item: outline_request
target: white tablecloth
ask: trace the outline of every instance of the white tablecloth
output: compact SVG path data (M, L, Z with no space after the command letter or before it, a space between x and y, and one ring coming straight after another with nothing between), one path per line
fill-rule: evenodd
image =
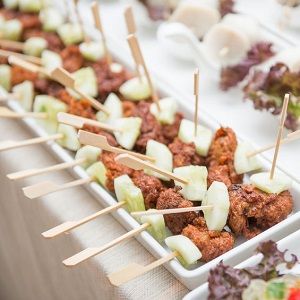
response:
M118 270L131 262L147 264L155 259L134 239L116 247L74 268L67 268L62 264L62 260L90 246L100 246L125 233L125 229L110 215L103 216L74 230L70 234L47 240L41 236L42 232L65 221L79 219L101 209L100 204L83 188L75 188L56 193L36 200L28 200L23 194L22 187L48 179L60 183L67 182L73 179L67 172L58 172L13 182L6 178L6 174L24 169L47 166L58 162L41 146L33 146L0 153L0 291L0 299L7 300L63 300L70 299L74 300L117 299L180 299L189 291L180 283L165 269L161 267L119 288L113 287L106 278L107 274ZM0 120L1 140L11 139L20 140L33 137L29 132L22 127L22 123L16 121Z

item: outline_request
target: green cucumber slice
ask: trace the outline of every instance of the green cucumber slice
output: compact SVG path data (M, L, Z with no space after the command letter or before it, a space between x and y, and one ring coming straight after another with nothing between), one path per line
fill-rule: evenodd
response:
M262 172L260 173L254 174L250 177L250 181L254 186L263 191L267 193L270 193L279 194L284 191L290 189L292 185L292 180L287 176L281 173L276 173L271 181L270 177L270 173L268 172Z
M77 130L73 127L69 125L63 124L59 124L58 127L57 132L63 134L63 138L57 140L58 143L63 147L68 149L72 151L76 151L81 148L79 147L81 146L79 141L78 139Z
M239 142L234 155L234 166L237 173L237 174L241 174L253 171L262 168L262 165L259 159L255 156L248 157L248 154L252 152L254 149L251 145L251 144L245 142L241 142L240 144Z
M82 147L76 152L75 158L76 160L81 159L85 159L85 161L80 165L85 169L89 167L89 166L98 161L99 157L101 154L102 150L99 148L93 146L87 145L86 145Z
M62 67L63 65L62 59L60 55L52 51L48 50L44 50L41 55L42 64L45 69L50 72L54 70L54 69L58 67Z
M56 9L53 7L49 7L40 11L39 18L42 23L42 27L44 31L51 32L52 32L56 31L59 27L63 25L64 21L64 18L60 11Z
M19 1L20 0L3 0L3 4L5 8L10 9L16 9L18 7Z
M126 201L126 205L127 209L129 212L138 211L143 211L145 210L144 199L141 190L134 185L132 181L128 175L123 175L114 179L114 187L117 199L120 202Z
M125 194L127 206L127 208L129 212L140 211L145 211L144 198L142 193L140 189L137 187L133 185L131 186L127 186L127 188L125 190Z
M154 164L158 167L162 169L167 171L172 172L173 168L173 156L171 152L167 146L154 140L150 140L147 142L146 151L146 155L154 158L155 159ZM144 170L146 174L154 176L161 179L165 181L169 181L170 179L156 172L147 169L145 170Z
M40 0L22 0L20 1L19 2L19 7L20 11L34 13L38 13L42 8L42 1Z
M147 230L156 240L160 242L160 243L164 241L167 235L166 232L166 228L164 219L163 215L159 214L155 214L157 215L145 215L141 217L141 222L144 223L149 223L151 226L147 228ZM151 211L155 211L155 209L151 209Z
M16 94L17 96L16 100L17 100L26 111L31 111L33 103L34 95L34 87L32 82L27 80L23 82L17 85L16 85L12 88L12 92Z
M175 235L173 236L167 237L165 240L166 245L173 251L177 251L180 255L176 257L181 263L184 266L188 266L197 262L202 256L201 252L200 251L197 247L190 239L185 236L181 235Z
M23 27L22 29L22 24L19 20L15 19L13 19L5 22L2 29L3 29L3 39L11 40L16 41L20 40L22 33Z
M226 225L229 212L230 204L228 190L225 184L221 182L214 181L209 188L206 195L204 200L202 201L202 205L211 205L214 207L210 209L206 209L203 211L207 226L209 230L214 230L219 231L223 230L224 226Z
M86 171L89 176L94 179L98 182L104 187L106 187L106 179L107 181L106 173L107 171L105 166L104 165L101 161L98 161L90 166Z
M75 80L75 87L82 92L92 97L96 97L98 94L98 88L96 75L94 70L90 67L85 67L87 68L82 68L73 73L72 74L72 75Z
M196 151L199 155L203 156L207 156L208 152L209 149L212 141L213 135L212 131L209 129L200 125L197 126L197 135L195 138L194 133L194 122L191 121L184 118L181 122L179 130L178 136L181 141L185 143L189 143L194 142L196 147Z
M39 95L37 96L36 96L34 101L33 110L35 112L44 112L48 114L48 118L45 120L40 120L38 121L41 126L43 126L46 131L51 134L56 133L58 124L57 120L57 116L58 112L66 112L67 110L67 105L61 101L53 97L46 95Z
M175 181L175 185L183 187L179 192L187 199L193 201L199 201L203 200L207 190L207 180L208 172L206 167L202 166L197 166L192 165L186 166L176 168L173 170L174 174L178 175L188 181L188 184L184 184L180 182Z
M173 124L174 122L176 113L178 109L178 105L175 99L174 99L170 97L166 98L159 100L159 104L160 110L159 112L157 105L153 102L150 107L150 111L156 118L160 123L165 124Z
M78 44L78 43L82 42L83 38L83 34L81 28L79 24L75 24L67 23L62 25L57 28L57 32L63 42L66 46L74 44Z
M128 100L137 101L144 100L150 97L151 95L151 90L148 83L147 79L143 76L141 80L140 79L136 77L131 79L130 79L121 85L119 89L120 93Z
M107 123L111 123L115 120L123 117L123 108L121 100L120 100L116 94L112 93L111 92L105 101L104 105L106 109L111 113L108 115L102 111L98 111L96 115L98 121Z
M79 49L81 53L85 59L90 61L95 62L103 58L105 53L103 45L101 42L96 42L90 41L92 42L84 42L79 45Z
M131 117L127 118L121 118L113 121L113 125L123 130L120 132L115 131L114 134L117 141L120 145L126 149L131 150L134 146L137 139L140 134L140 130L142 122L141 118L135 117Z
M1 65L0 66L0 84L6 91L10 91L11 87L11 67L8 65L3 64Z
M48 42L44 39L40 37L31 37L25 41L24 46L23 52L28 55L35 56L39 57L43 51L47 48L48 44Z

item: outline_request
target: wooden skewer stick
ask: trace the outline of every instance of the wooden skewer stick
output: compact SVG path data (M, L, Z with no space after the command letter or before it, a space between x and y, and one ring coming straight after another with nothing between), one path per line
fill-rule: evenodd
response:
M129 154L119 154L115 159L116 162L124 165L135 170L138 170L149 169L169 178L182 183L184 184L188 184L187 180L174 174L174 173L167 171L164 170L156 166L149 162L145 161L142 160Z
M110 65L112 62L112 58L107 46L107 44L106 37L104 32L100 15L98 2L94 1L91 5L92 15L93 15L94 21L96 27L100 33L102 38L102 41L106 58L108 64Z
M128 43L135 61L138 66L142 66L152 94L152 101L156 104L159 111L160 111L159 101L158 96L155 89L149 72L147 67L137 39L135 35L131 34L127 38Z
M297 130L288 134L287 137L291 139L296 139L300 137L300 129L298 130Z
M160 266L178 256L180 254L176 251L172 252L166 256L146 266L141 265L136 263L132 263L120 270L109 275L108 276L109 281L115 286L119 286L131 280L152 270L159 266Z
M88 43L91 41L89 37L87 35L85 31L83 22L78 8L78 0L73 0L73 4L75 13L76 15L77 21L80 27L80 29L81 31L85 42Z
M157 210L150 210L144 211L132 212L131 215L135 217L138 217L146 215L154 215L161 214L159 215L173 214L189 212L193 212L203 210L210 209L214 207L211 205L207 205L205 206L186 207L182 208L167 209Z
M286 120L287 112L290 96L289 94L285 94L284 99L281 115L279 128L277 137L275 149L273 158L271 170L270 175L270 180L272 180L274 176L276 164L278 156L280 144L280 142L282 138L285 120Z
M103 105L95 99L88 95L87 95L79 90L81 89L77 89L75 85L75 81L71 74L64 69L60 67L54 69L51 73L51 77L66 87L71 88L83 98L89 101L90 103L95 109L103 111L107 114L109 114L109 112L104 105Z
M1 39L0 42L0 47L12 49L19 51L23 51L24 47L24 43L10 40L5 40Z
M75 266L85 261L90 258L95 256L111 248L116 245L129 239L139 234L143 231L148 227L151 225L149 223L145 223L138 227L138 228L134 229L119 237L101 247L94 247L88 248L67 259L63 261L63 264L68 267Z
M39 137L22 141L10 141L12 140L5 141L0 143L0 151L10 150L11 149L15 149L28 146L39 144L50 141L61 139L63 136L63 135L59 133L60 134L56 134L44 137Z
M30 118L41 119L46 119L48 118L48 114L46 113L30 112L26 112L18 113L11 110L5 107L0 107L0 117L7 118L18 119L30 117Z
M0 57L4 57L9 58L7 57L14 56L19 57L19 58L31 63L38 65L42 65L41 58L36 57L22 54L11 51L0 49Z
M127 28L127 31L129 35L132 34L136 34L137 30L136 31L136 26L133 13L132 8L133 7L129 6L125 9L124 14L125 20Z
M197 68L194 73L194 86L195 104L194 121L194 136L197 136L198 120L198 112L199 88L199 69Z
M40 73L46 76L49 76L49 73L43 68L34 64L34 63L24 60L24 58L14 55L12 55L8 57L8 60L9 64L18 66L24 69L33 73Z
M108 124L82 117L70 114L69 113L59 112L57 116L57 118L58 122L72 126L78 129L82 129L85 125L90 125L107 131L114 132L114 131L119 132L123 132L124 130L120 128L114 127Z
M83 158L81 159L80 159L69 162L62 163L43 168L37 169L29 169L13 173L7 174L7 177L11 180L16 180L34 176L46 173L62 170L73 167L74 166L79 165L85 162L87 160Z
M25 187L22 189L24 193L25 196L30 199L34 199L43 196L59 191L86 184L91 182L94 180L91 178L83 178L81 179L75 180L61 185L54 183L50 181L44 181L40 183Z
M111 146L108 142L107 138L104 136L92 133L86 131L80 130L78 136L79 138L79 142L84 145L90 145L111 152L118 154L121 154L126 153L144 160L148 160L154 162L155 160L154 158L149 156L134 152L124 149L116 147Z
M49 230L42 233L42 236L46 238L53 238L62 234L70 231L82 225L99 217L100 216L107 214L123 206L123 205L127 202L123 201L108 207L88 216L81 219L77 221L68 221L61 224Z
M287 137L281 140L280 143L281 145L286 144L287 144L300 138L300 130L298 130L294 132L287 135ZM277 144L274 144L267 146L257 150L255 150L252 152L248 153L247 157L251 157L269 150L274 148L276 145Z

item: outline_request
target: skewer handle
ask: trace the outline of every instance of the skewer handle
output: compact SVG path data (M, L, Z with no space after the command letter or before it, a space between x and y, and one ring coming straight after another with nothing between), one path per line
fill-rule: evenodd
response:
M10 56L14 56L18 57L23 60L24 60L33 64L40 65L42 65L41 58L36 57L22 54L11 51L1 49L0 52L0 56L3 57L9 58Z
M109 275L108 278L113 285L115 286L119 286L133 279L150 271L159 266L160 266L178 256L178 252L175 251L162 258L146 266L143 266L139 264L135 263L133 263L124 268L119 271L116 272Z
M108 151L118 154L129 154L144 160L154 161L156 160L152 157L120 148L111 146L108 142L106 137L101 135L96 134L81 130L80 130L78 135L80 143L86 145L90 145Z
M92 182L92 178L83 178L81 179L76 180L60 185L56 184L50 181L46 181L33 185L25 187L22 189L25 196L30 199L34 199L40 197L59 191L60 191L85 184Z
M99 254L113 247L114 246L135 236L146 229L146 228L150 226L150 224L146 223L137 228L132 230L121 236L108 243L101 247L96 247L88 248L63 261L64 265L69 267L71 266L75 266L85 261L90 258Z
M30 139L23 141L5 141L0 143L0 151L3 151L12 149L16 149L22 147L39 144L49 141L56 140L61 138L64 136L61 134L56 134L54 135L53 135L45 137L41 137Z
M25 170L13 173L7 175L8 178L12 180L16 180L25 178L42 174L52 172L66 169L74 166L79 165L85 161L85 159L83 158L81 159L80 159L69 162L58 164L51 166L39 169L33 169Z
M68 221L61 224L49 230L42 233L42 236L46 238L52 238L64 233L68 232L88 222L93 220L98 217L109 213L112 211L116 210L121 207L127 202L123 201L116 204L99 211L87 217L81 219L77 221Z

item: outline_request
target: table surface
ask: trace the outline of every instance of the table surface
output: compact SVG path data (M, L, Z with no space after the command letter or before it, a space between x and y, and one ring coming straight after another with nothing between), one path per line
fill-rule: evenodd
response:
M0 178L1 182L0 205L0 234L1 238L0 249L0 298L8 300L29 299L79 299L180 299L189 291L165 269L161 267L119 288L115 288L108 282L106 275L132 262L147 264L155 259L134 239L107 251L75 268L68 269L61 264L62 260L90 246L100 246L125 233L125 229L108 214L75 230L71 234L58 237L52 240L46 240L40 236L42 232L65 221L79 219L101 209L100 204L83 188L67 190L36 200L29 200L24 197L21 187L48 179L59 183L71 181L72 177L66 172L58 172L15 182L10 181L5 177L8 173L30 168L47 166L58 162L41 145L0 153ZM238 133L255 141L259 146L272 143L276 135L277 120L268 114L255 111L250 102L243 102L238 91L233 91L220 98L216 90L216 82L205 75L205 70L201 70L200 95L200 111L202 107L225 125L232 126ZM192 101L192 76L195 64L175 60L166 53L155 39L155 30L148 28L139 28L139 37L147 61L155 71L164 77L168 77L170 82L190 95L186 101ZM128 1L105 1L101 7L105 26L126 48L126 32L122 12ZM1 140L10 139L20 140L33 137L23 126L21 122L5 120L0 120ZM294 143L293 145L283 146L280 153L279 163L286 166L295 176L299 175L300 161L296 159L296 150L300 143ZM89 13L83 5L82 10L88 22L92 22Z

